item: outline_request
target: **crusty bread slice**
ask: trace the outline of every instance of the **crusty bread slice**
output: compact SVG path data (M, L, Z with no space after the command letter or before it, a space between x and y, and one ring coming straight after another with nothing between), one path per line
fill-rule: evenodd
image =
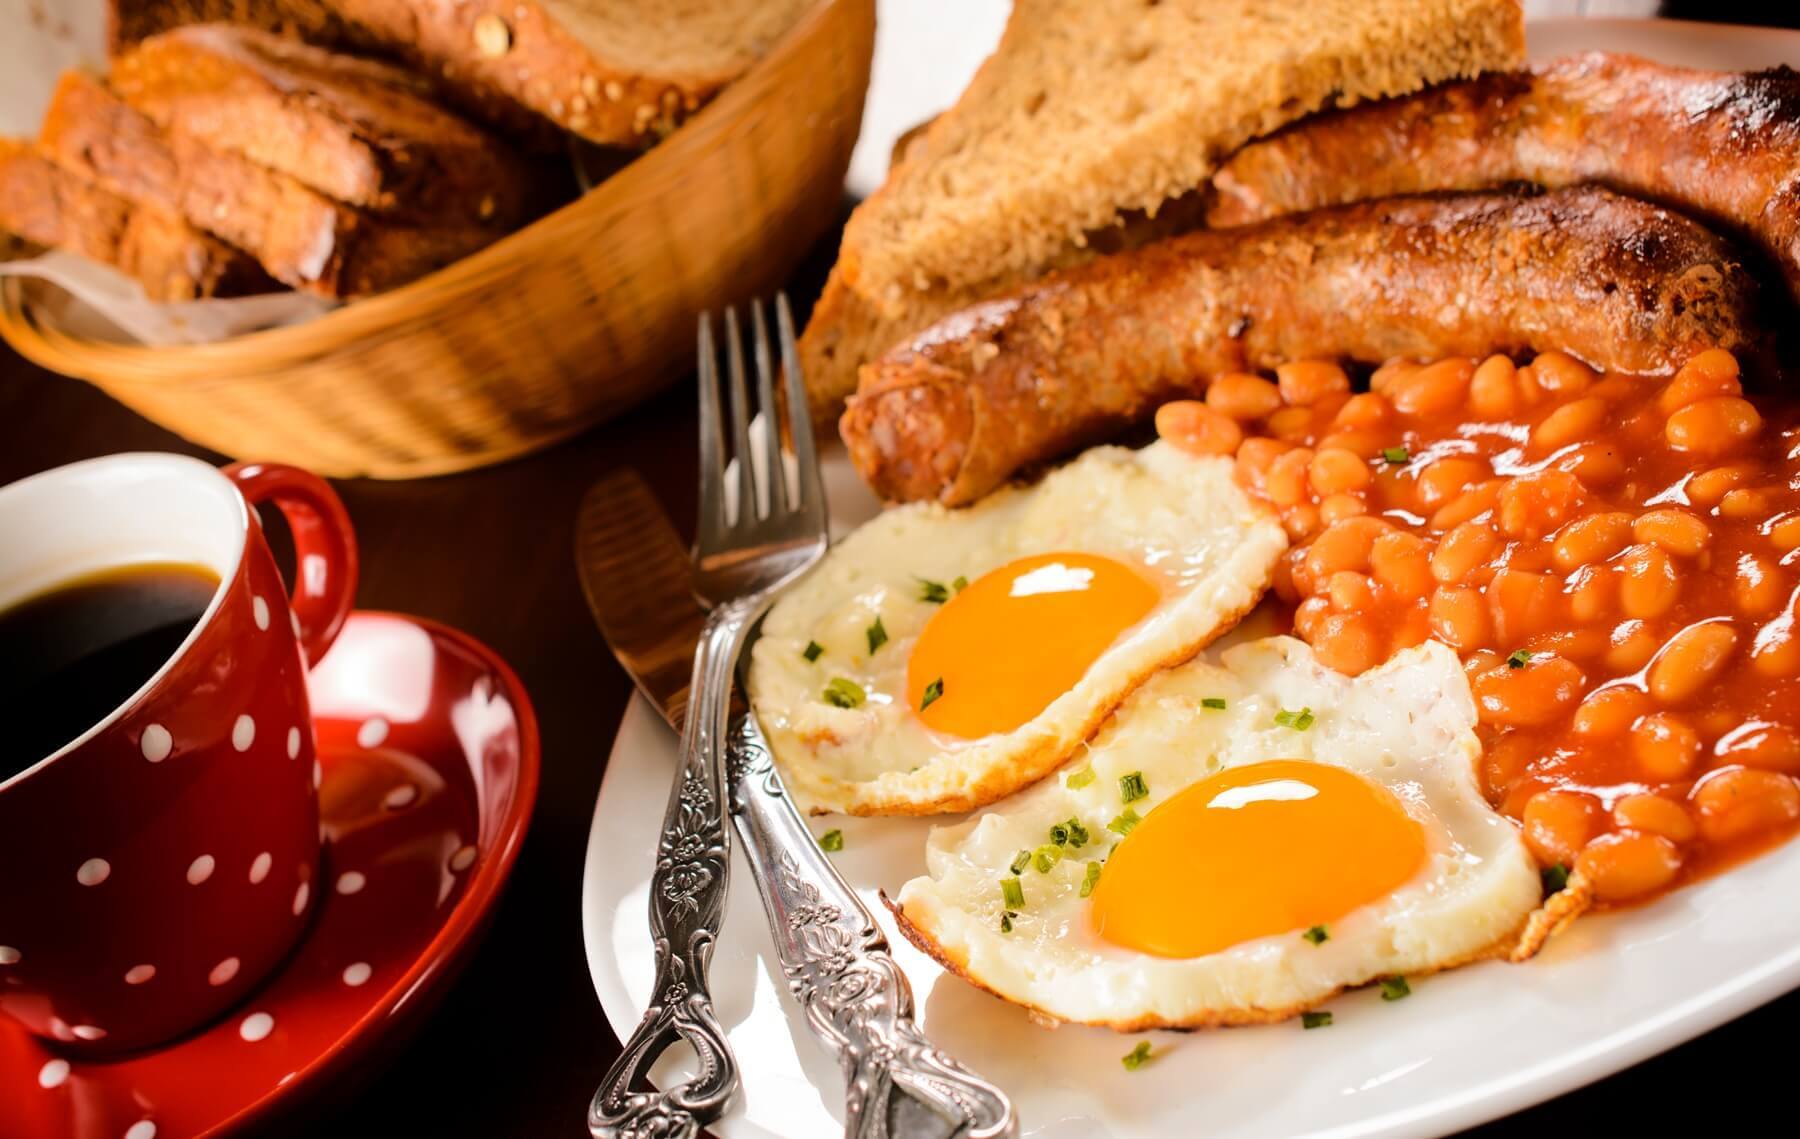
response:
M138 280L151 301L180 301L269 291L276 286L251 257L191 226L176 213L128 199L54 163L26 141L0 138L0 228L37 245L64 249L110 264Z
M118 56L152 35L184 25L215 22L245 25L328 46L352 46L358 40L353 28L336 12L330 0L109 0L107 30L109 55Z
M955 104L906 145L886 184L852 213L836 270L801 344L816 415L829 417L854 385L857 365L966 300L1081 260L1096 241L1141 245L1139 231L1168 232L1158 217L1169 200L1202 186L1221 160L1238 146L1318 109L1413 91L1430 84L1522 63L1524 35L1519 0L1018 0L999 45Z
M478 224L510 229L523 216L529 187L527 170L516 155L489 134L435 104L427 81L387 64L328 51L251 28L206 23L154 35L115 61L109 83L123 98L159 124L288 175L330 197L365 210L417 222Z

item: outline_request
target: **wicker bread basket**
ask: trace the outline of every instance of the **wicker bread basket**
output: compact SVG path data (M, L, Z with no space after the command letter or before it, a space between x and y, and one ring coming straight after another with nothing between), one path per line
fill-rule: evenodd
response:
M139 413L204 446L234 456L286 461L332 476L416 477L467 469L527 453L614 415L687 373L699 312L777 288L836 216L867 87L874 34L874 0L822 0L770 54L670 137L572 204L472 256L396 291L345 306L310 322L205 345L152 347L94 342L60 328L19 277L0 282L0 331L16 350L46 368L90 381Z

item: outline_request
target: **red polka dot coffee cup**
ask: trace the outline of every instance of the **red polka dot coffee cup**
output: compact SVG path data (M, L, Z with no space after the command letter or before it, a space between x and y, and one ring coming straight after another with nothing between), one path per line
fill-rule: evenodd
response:
M357 575L357 554L346 512L326 483L302 471L277 465L238 464L219 470L195 459L163 454L125 454L73 464L0 488L0 614L41 610L46 591L138 567L179 565L200 573L196 608L216 575L218 584L185 637L114 707L53 751L8 754L7 716L0 716L0 1012L74 1053L112 1054L163 1042L225 1011L280 963L306 926L318 888L321 855L315 765L305 672L327 649L349 613ZM265 501L279 507L290 525L298 560L291 603L252 506ZM37 679L52 689L73 671Z

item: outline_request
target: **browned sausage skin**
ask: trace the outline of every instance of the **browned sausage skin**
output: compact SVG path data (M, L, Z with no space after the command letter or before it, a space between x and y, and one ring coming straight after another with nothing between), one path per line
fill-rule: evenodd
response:
M861 370L860 383L839 426L863 479L883 498L967 504L1017 472L1147 417L1160 402L1200 391L1210 375L1310 356L1362 361L1561 349L1604 369L1642 374L1671 370L1703 347L1753 348L1752 283L1724 241L1683 216L1593 187L1537 195L1487 194L1405 198L1355 204L1233 229L1196 232L1055 274L950 316Z
M1592 53L1555 60L1528 73L1495 74L1313 117L1240 150L1213 179L1208 225L1233 225L1354 201L1436 190L1472 190L1525 181L1553 188L1591 181L1686 212L1749 238L1779 265L1796 300L1800 300L1800 72L1785 68L1749 74L1677 68L1622 54Z

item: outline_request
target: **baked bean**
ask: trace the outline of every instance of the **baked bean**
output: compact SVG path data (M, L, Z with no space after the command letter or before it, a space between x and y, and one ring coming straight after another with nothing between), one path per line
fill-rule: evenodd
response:
M1708 397L1742 395L1738 363L1731 353L1715 348L1699 353L1680 368L1673 379L1658 396L1657 407L1666 416L1683 407Z
M1584 364L1565 353L1554 351L1547 351L1536 356L1531 364L1538 384L1544 391L1566 397L1573 397L1585 391L1597 378L1596 373Z
M1395 380L1418 370L1422 365L1420 361L1402 357L1398 357L1386 361L1373 372L1370 378L1370 389L1377 393L1384 393Z
M1308 474L1314 454L1309 448L1298 447L1275 458L1269 467L1265 483L1265 491L1270 501L1280 506L1293 506L1308 496Z
M1752 520L1767 516L1774 509L1771 492L1765 488L1737 488L1727 491L1719 501L1717 509L1726 518Z
M1350 392L1349 376L1334 362L1322 360L1296 360L1276 367L1277 382L1281 396L1290 405L1311 405L1327 395Z
M1734 766L1721 768L1710 773L1696 784L1691 793L1702 836L1715 843L1739 841L1790 825L1800 817L1800 788L1790 776L1774 771Z
M1775 612L1781 605L1785 591L1772 562L1756 554L1746 553L1739 557L1732 580L1733 600L1737 610L1745 616L1761 618Z
M1492 471L1484 461L1464 456L1449 456L1429 462L1418 473L1416 487L1420 503L1427 509L1434 509L1490 476Z
M1500 489L1497 502L1499 530L1510 537L1536 538L1555 530L1572 517L1581 499L1582 489L1575 477L1563 471L1545 470L1512 478Z
M1486 601L1478 589L1442 586L1436 589L1431 596L1429 611L1430 626L1433 634L1457 650L1467 652L1488 643L1490 639L1490 623Z
M1585 674L1574 663L1559 657L1535 657L1517 669L1504 661L1473 678L1472 685L1481 719L1488 723L1515 727L1543 725L1559 719L1579 700L1585 683Z
M1214 379L1206 389L1205 400L1209 407L1233 419L1246 422L1262 418L1278 410L1282 405L1282 396L1276 384L1256 375L1241 373L1228 373Z
M1374 480L1367 462L1348 450L1333 448L1322 448L1314 456L1309 468L1309 479L1314 490L1321 496L1358 491Z
M1591 488L1609 487L1622 479L1626 471L1625 462L1619 447L1599 442L1587 442L1576 445L1555 460L1554 468L1572 475Z
M1693 475L1684 488L1689 502L1698 507L1709 508L1719 504L1727 492L1741 485L1754 475L1754 471L1743 463L1712 468Z
M1323 621L1331 612L1330 599L1323 596L1315 596L1303 601L1296 609L1294 620L1295 630L1303 637L1310 641L1315 639Z
M1497 504L1500 490L1506 483L1506 479L1491 479L1471 489L1438 509L1429 520L1430 528L1437 530L1447 530L1495 509Z
M1300 600L1302 595L1294 579L1294 558L1303 551L1296 547L1291 547L1277 559L1271 577L1271 588L1280 600L1288 604L1295 604Z
M1645 716L1635 722L1631 729L1632 754L1642 772L1649 778L1659 782L1671 782L1687 777L1700 756L1701 742L1693 727L1680 717L1664 712Z
M1155 427L1158 435L1183 450L1196 455L1234 455L1243 440L1243 431L1237 422L1198 401L1182 400L1164 404L1155 412Z
M1800 638L1796 634L1792 612L1785 612L1760 628L1753 641L1751 660L1753 668L1765 677L1776 678L1792 677L1800 672Z
M1332 425L1335 430L1365 430L1383 427L1391 420L1393 412L1392 406L1384 396L1376 392L1365 392L1351 396L1333 418Z
M1622 675L1635 672L1648 663L1660 646L1660 641L1644 620L1630 619L1615 626L1610 635L1610 647L1603 661L1609 671Z
M1423 540L1412 534L1398 531L1390 531L1378 537L1371 547L1370 564L1373 577L1403 599L1424 598L1435 585L1431 572L1429 548Z
M1569 864L1604 827L1605 812L1600 801L1591 794L1568 790L1546 790L1535 793L1525 804L1522 816L1523 837L1534 856L1542 865Z
M1800 775L1800 735L1784 725L1762 721L1751 721L1727 730L1714 744L1714 754L1721 762Z
M1321 521L1325 526L1347 518L1367 513L1368 506L1364 499L1354 494L1336 494L1325 497L1319 504L1319 512Z
M1267 474L1275 459L1289 450L1289 446L1278 441L1258 436L1253 436L1245 440L1238 450L1236 458L1236 475L1241 484L1260 493L1266 489Z
M1617 607L1617 575L1608 568L1598 565L1588 565L1579 568L1569 579L1567 590L1570 616L1577 622L1590 623L1600 621Z
M1282 522L1284 529L1293 541L1303 541L1319 531L1321 527L1321 515L1319 509L1310 503L1302 502L1284 509L1282 515Z
M1372 618L1358 614L1333 613L1322 620L1315 635L1311 638L1317 659L1328 667L1348 676L1356 676L1381 662L1386 654L1378 626Z
M1638 541L1653 543L1671 554L1689 557L1696 556L1705 550L1711 538L1711 531L1705 522L1686 511L1675 508L1658 508L1639 515L1634 524L1632 532Z
M1687 626L1672 637L1650 667L1647 680L1650 693L1665 704L1676 704L1690 699L1716 678L1729 662L1738 639L1735 630L1724 621L1708 621Z
M1384 436L1375 430L1365 429L1346 429L1334 431L1320 440L1318 450L1334 449L1347 451L1366 461L1372 460L1380 454L1387 444Z
M1597 628L1569 629L1564 628L1541 633L1528 638L1523 644L1524 649L1535 654L1551 654L1568 657L1575 660L1592 660L1605 654L1609 647L1609 640L1606 632Z
M1576 711L1572 723L1573 730L1581 735L1600 738L1622 735L1641 717L1653 711L1654 707L1648 695L1639 688L1618 684L1595 690L1586 697Z
M1326 594L1335 609L1345 612L1355 612L1373 609L1375 602L1374 585L1367 575L1353 571L1339 571L1331 575L1327 582Z
M1344 570L1366 570L1369 566L1369 554L1376 539L1390 529L1386 522L1367 515L1339 521L1326 528L1312 543L1305 557L1306 568L1314 580L1323 581L1332 573Z
M1465 522L1449 530L1440 540L1430 559L1431 573L1437 581L1447 584L1461 583L1498 553L1502 545L1500 538L1487 524L1479 522Z
M1637 793L1621 797L1613 806L1613 820L1622 828L1660 835L1678 844L1690 843L1697 831L1696 823L1684 804L1658 794L1648 793Z
M1662 616L1676 603L1680 593L1680 578L1674 563L1660 547L1646 543L1638 543L1625 550L1619 560L1622 576L1619 587L1620 605L1626 616L1641 619L1651 619Z
M1575 868L1592 886L1595 897L1602 902L1618 902L1647 895L1668 886L1680 871L1682 861L1679 848L1665 836L1637 831L1620 831L1596 837L1575 859Z
M1291 444L1302 444L1311 434L1315 424L1315 413L1310 407L1285 407L1269 415L1264 422L1264 430L1272 437Z
M1633 533L1633 520L1630 514L1623 512L1607 512L1584 516L1569 522L1556 532L1553 542L1553 563L1558 569L1569 572L1580 567L1605 561L1628 545Z
M1777 549L1786 552L1800 547L1800 512L1791 512L1778 516L1764 526L1768 536Z
M1516 414L1521 402L1514 363L1505 355L1495 355L1487 358L1477 367L1471 379L1469 397L1471 410L1477 418L1485 420L1504 420Z
M1562 623L1565 601L1558 582L1549 575L1507 567L1497 571L1490 582L1487 591L1496 638L1501 643L1518 642Z
M1417 416L1435 416L1451 412L1463 402L1476 367L1475 361L1464 358L1448 358L1425 366L1393 380L1383 391L1394 407L1403 414Z
M1605 421L1609 408L1602 399L1587 397L1560 406L1543 419L1532 431L1531 444L1541 453L1554 451L1589 438Z
M1680 408L1669 416L1665 432L1669 445L1677 451L1704 456L1721 456L1756 435L1762 424L1761 416L1747 400L1732 396L1716 396L1703 399Z

